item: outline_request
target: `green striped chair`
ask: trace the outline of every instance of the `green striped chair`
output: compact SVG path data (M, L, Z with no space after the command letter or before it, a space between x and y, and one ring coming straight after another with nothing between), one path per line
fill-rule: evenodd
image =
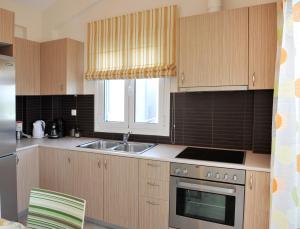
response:
M86 201L72 196L60 193L42 189L33 189L30 194L29 206L27 222L27 227L34 229L83 229L85 212Z

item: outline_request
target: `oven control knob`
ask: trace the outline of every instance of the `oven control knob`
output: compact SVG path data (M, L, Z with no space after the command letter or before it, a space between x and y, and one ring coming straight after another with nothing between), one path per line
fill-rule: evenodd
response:
M184 168L182 172L184 174L182 175L187 175L188 173L188 172L187 168Z
M175 174L178 175L181 173L181 169L180 168L176 168L175 170Z
M228 174L224 174L224 180L227 180L228 178Z
M233 177L234 182L235 181L237 181L237 176L235 174Z
M215 177L216 179L220 179L220 174L218 173L216 173Z
M207 178L210 178L212 175L212 173L210 172L207 173Z

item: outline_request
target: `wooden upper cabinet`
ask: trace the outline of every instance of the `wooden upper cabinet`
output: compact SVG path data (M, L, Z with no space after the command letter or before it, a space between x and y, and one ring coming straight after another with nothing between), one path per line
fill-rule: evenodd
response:
M244 223L244 229L269 229L269 222L270 200L270 174L265 172L246 171L246 176L245 198Z
M14 12L13 12L3 9L0 8L0 44L3 45L12 45L14 41Z
M184 88L222 86L248 86L248 8L236 9L182 18L180 20L180 27L179 78L179 87Z
M40 43L24 39L19 38L15 38L15 45L14 43L15 48L16 68L16 95L40 95Z
M272 4L267 4L255 6L249 8L249 89L274 89L275 67L276 58L277 40L277 12L276 3L270 3Z
M42 95L52 95L75 94L83 94L83 79L84 75L83 68L83 43L72 39L65 38L63 39L46 42L41 43L41 79L40 86Z

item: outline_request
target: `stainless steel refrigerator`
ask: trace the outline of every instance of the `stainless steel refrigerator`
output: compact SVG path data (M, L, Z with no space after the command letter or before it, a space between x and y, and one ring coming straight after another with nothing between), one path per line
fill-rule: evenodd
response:
M15 102L16 98L15 87L15 62L14 58L6 56L0 55L0 217L10 220L17 220L17 195L16 172L16 137L15 118L16 114L15 111Z

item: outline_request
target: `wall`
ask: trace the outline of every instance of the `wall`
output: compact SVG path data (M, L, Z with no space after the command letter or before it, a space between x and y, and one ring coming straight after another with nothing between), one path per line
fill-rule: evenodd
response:
M207 147L227 148L253 150L258 153L270 153L271 149L272 104L273 96L273 90L263 90L261 91L210 92L184 93L175 93L171 94L171 107L172 115L170 115L171 121L170 127L175 126L175 129L171 129L171 137L167 137L143 135L132 135L130 140L146 142L188 145ZM74 127L75 123L75 119L71 115L71 109L77 108L77 125L81 132L82 136L96 137L103 138L121 140L122 134L106 133L94 133L94 95L84 95L76 96L67 95L63 96L17 96L17 120L23 120L25 133L31 134L32 130L32 123L37 120L41 119L47 122L57 118L64 118L66 134L68 134L70 129Z
M15 13L15 24L19 26L21 26L27 28L27 39L33 40L36 41L41 41L42 37L42 11L39 10L29 6L24 3L17 3L11 0L0 0L0 8L2 8L16 12ZM17 27L16 35L20 34L19 33Z

